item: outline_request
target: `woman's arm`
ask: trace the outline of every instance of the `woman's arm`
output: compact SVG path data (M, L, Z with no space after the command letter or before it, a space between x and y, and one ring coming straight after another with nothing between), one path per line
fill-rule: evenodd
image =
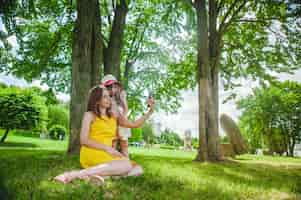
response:
M150 116L153 113L154 109L154 101L153 99L149 99L148 102L149 107L149 111L141 117L133 122L128 120L128 119L123 116L119 116L118 121L119 125L124 127L131 128L137 128L141 126Z
M105 151L115 156L122 156L122 155L111 147L108 146L97 142L93 140L89 139L90 126L94 119L94 118L93 114L89 112L85 112L82 123L82 126L80 136L80 143L81 145L96 149Z

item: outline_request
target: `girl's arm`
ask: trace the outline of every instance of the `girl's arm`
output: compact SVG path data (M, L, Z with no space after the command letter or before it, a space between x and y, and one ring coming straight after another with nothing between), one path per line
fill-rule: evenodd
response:
M137 128L141 126L150 116L153 113L154 109L154 101L153 99L149 99L148 102L149 107L149 111L141 117L133 122L128 120L128 119L123 116L120 116L118 119L118 121L119 125L124 127L131 128Z
M122 106L124 110L123 113L122 113L125 118L127 118L128 112L128 106L126 96L127 96L125 91L123 89L120 94L120 98L122 102Z
M89 138L90 126L94 119L94 117L92 113L90 112L85 112L82 123L82 126L80 136L80 144L84 146L96 149L105 151L115 156L122 156L122 155L111 147L108 146L97 142Z

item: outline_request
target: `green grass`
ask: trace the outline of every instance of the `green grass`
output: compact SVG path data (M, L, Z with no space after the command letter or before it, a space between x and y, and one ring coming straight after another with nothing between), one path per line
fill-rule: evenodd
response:
M8 145L0 146L0 166L5 186L11 199L110 199L179 199L183 200L198 199L263 199L301 199L301 158L292 158L248 155L239 156L237 159L221 163L198 163L192 161L195 156L195 152L185 152L172 150L135 148L130 149L132 159L142 165L145 171L144 176L127 178L116 180L108 180L104 186L98 187L79 180L67 185L54 182L50 179L60 173L72 169L79 169L78 156L66 156L65 151L67 144L63 142L12 135L9 135L7 141Z

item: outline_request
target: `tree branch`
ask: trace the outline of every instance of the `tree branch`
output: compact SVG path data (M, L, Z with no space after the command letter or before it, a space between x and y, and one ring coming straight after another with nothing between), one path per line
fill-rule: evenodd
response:
M247 0L244 0L238 8L234 11L233 12L233 13L228 22L225 22L224 20L223 24L221 24L219 31L220 34L222 34L232 22L237 15L245 5L247 2Z
M107 45L109 42L108 38L106 38L101 32L102 40L103 47L107 47Z
M244 22L248 23L249 22L254 23L252 22L257 23L266 23L273 20L281 20L278 18L270 18L256 19L257 18L253 19L252 18L248 19L245 19L233 20L233 22Z
M110 26L112 26L111 16L109 11L107 1L105 0L104 2L104 6L106 10L107 14L107 19Z
M226 1L222 0L218 3L217 8L217 15L223 7L225 2Z
M237 4L240 0L235 0L230 6L228 10L224 16L220 24L220 27L224 26L225 23L228 17Z

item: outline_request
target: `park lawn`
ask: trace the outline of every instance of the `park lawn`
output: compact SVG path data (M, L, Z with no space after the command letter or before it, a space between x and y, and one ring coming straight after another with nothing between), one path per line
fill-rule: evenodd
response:
M7 145L0 145L0 168L5 187L12 199L127 199L181 199L185 200L196 199L264 199L301 199L301 159L280 157L246 155L240 156L236 159L220 163L199 163L191 161L196 156L196 152L186 152L170 150L135 148L130 149L132 159L142 165L145 171L144 176L113 180L109 179L104 186L95 186L81 180L77 180L70 184L64 185L50 180L54 176L67 170L80 168L77 156L66 156L65 150L67 145L65 141L57 141L28 137L9 135L7 139Z

